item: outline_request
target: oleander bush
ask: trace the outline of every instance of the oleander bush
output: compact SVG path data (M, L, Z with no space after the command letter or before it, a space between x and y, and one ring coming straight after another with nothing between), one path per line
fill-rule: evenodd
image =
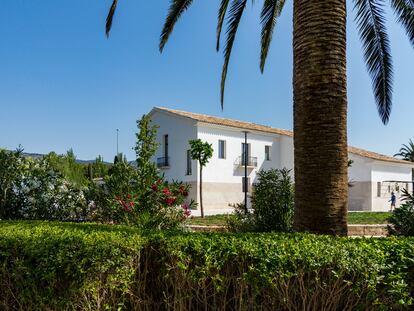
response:
M362 238L354 239L304 234L251 233L235 234L193 234L179 232L143 231L125 226L42 222L0 222L0 310L278 310L408 310L413 306L414 255L414 238Z

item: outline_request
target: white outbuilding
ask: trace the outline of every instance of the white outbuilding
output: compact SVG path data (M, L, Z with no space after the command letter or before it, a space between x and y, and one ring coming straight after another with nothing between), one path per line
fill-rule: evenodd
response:
M189 140L198 138L211 144L214 150L213 157L203 170L203 201L205 214L220 214L233 211L230 205L243 202L244 198L244 189L243 184L245 173L243 150L247 150L247 174L248 192L252 190L252 185L256 182L258 170L276 168L284 168L291 169L293 175L293 131L286 130L250 123L165 108L156 107L149 113L153 123L159 126L157 134L157 139L160 146L154 159L158 167L168 180L181 180L191 185L190 198L198 201L199 166L197 162L191 159L190 152ZM398 206L400 194L404 188L412 192L412 171L414 163L349 146L349 158L352 162L349 171L350 186L349 191L349 210L356 211L389 211L391 192L396 193ZM247 131L247 146L244 139ZM197 215L199 210L192 212Z

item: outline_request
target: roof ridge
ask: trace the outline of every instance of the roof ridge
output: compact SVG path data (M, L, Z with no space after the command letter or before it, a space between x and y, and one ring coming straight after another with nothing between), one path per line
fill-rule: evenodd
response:
M269 129L273 133L278 131L280 134L284 134L290 136L294 135L292 130L273 127L269 125L265 125L247 121L232 119L221 117L204 114L191 112L180 110L163 107L156 106L155 109L177 114L181 116L190 118L199 121L208 123L219 124L216 122L209 122L206 120L202 120L201 118L216 119L232 123L233 122L242 124L246 125L250 125L258 128L252 128L252 130L263 131L265 130L259 128L264 128ZM235 124L222 124L222 125L234 127L241 127ZM195 118L198 116L199 118Z
M163 107L154 107L154 109L172 113L180 116L189 118L196 121L213 124L232 127L241 128L245 128L250 129L256 131L292 137L294 131L285 129L277 128L271 126L258 124L251 122L232 119L197 113ZM375 160L381 161L398 163L403 164L408 164L414 166L414 163L404 160L396 158L376 152L366 150L361 148L348 145L348 152L357 155Z

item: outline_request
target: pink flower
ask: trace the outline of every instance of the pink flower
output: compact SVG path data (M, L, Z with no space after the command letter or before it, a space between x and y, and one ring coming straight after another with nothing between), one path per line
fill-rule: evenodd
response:
M172 206L176 201L176 197L168 197L165 199L165 203L169 206Z
M189 217L191 216L191 212L187 203L184 203L182 206L182 207L184 210L184 215L185 217Z

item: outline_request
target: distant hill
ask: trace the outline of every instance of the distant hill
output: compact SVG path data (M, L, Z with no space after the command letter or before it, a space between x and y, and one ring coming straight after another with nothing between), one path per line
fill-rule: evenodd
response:
M43 158L45 155L46 154L31 153L23 152L23 156L35 159ZM86 165L91 163L95 163L95 160L86 160L76 159L76 161L77 163ZM113 163L104 161L103 163L106 165L110 165Z

